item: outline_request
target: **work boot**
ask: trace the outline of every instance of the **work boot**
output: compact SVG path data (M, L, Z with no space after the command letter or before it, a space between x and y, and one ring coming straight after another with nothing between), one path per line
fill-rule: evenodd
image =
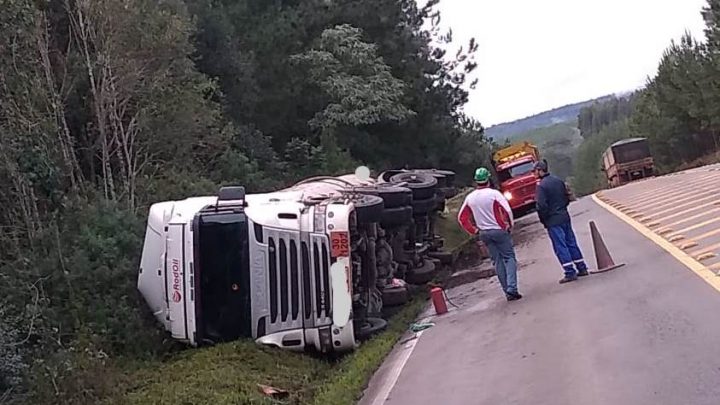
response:
M513 301L518 300L522 298L522 295L517 292L513 293L506 293L507 301Z
M577 275L573 276L566 276L560 280L559 281L560 284L562 284L575 281L579 278L578 277Z
M588 276L589 274L588 270L586 269L587 270L579 271L577 272L577 276L580 277Z

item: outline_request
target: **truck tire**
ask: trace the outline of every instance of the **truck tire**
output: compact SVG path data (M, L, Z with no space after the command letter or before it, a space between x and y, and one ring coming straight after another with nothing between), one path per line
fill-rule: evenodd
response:
M401 173L391 177L390 182L395 184L400 183L405 183L404 187L406 187L412 190L414 200L421 200L431 198L434 196L437 185L437 179L430 174L422 173Z
M523 217L528 214L528 209L523 207L523 208L512 209L513 218L515 219L519 219Z
M436 199L436 210L441 211L443 211L445 208L446 199L444 193L438 190L435 197Z
M440 250L438 251L429 253L428 256L432 258L440 260L441 263L445 265L449 265L453 263L454 258L452 253Z
M419 200L414 200L412 205L413 211L413 215L417 216L420 215L426 215L430 212L436 209L438 202L436 198L432 197L427 199Z
M391 182L390 179L391 177L401 173L407 172L404 170L389 170L382 173L378 176L378 180L382 182L388 183Z
M358 331L357 330L356 335L360 340L365 340L381 332L387 328L387 321L381 318L367 317L369 318L365 319Z
M412 191L408 188L395 186L388 184L385 184L374 187L361 187L354 190L362 194L378 196L383 199L385 208L393 208L411 205L412 199Z
M438 181L438 187L452 187L455 177L455 173L451 171L446 170L434 169L416 169L412 172L420 173L424 173L433 175Z
M440 189L441 191L444 195L446 199L449 199L454 197L459 194L459 190L455 187L446 187Z
M383 307L399 306L403 305L408 302L408 290L404 287L387 287L382 290L382 295Z
M380 223L384 228L392 228L409 225L411 223L413 216L413 208L410 206L400 206L402 207L390 208L385 208L382 213L382 217Z
M358 223L363 223L363 224L380 222L384 208L383 199L377 196L371 195L361 195L353 199L353 202L357 216Z
M405 281L411 284L419 285L428 283L433 279L436 273L436 267L434 262L425 258L422 266L408 270L406 273Z

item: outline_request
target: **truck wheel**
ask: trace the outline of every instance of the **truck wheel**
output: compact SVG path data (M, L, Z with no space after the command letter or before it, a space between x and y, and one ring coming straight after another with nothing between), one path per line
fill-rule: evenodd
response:
M447 187L445 188L441 188L440 190L444 195L446 199L452 198L459 194L459 190L455 187Z
M380 222L384 208L383 199L377 196L369 195L362 195L357 197L352 201L356 211L358 223L375 223Z
M439 250L441 251L432 252L428 254L429 257L440 260L441 263L445 265L449 265L453 263L454 258L452 253L450 252L443 251Z
M436 267L434 262L430 260L425 259L422 266L417 268L413 268L406 273L405 281L411 284L419 285L428 283L433 279L436 273Z
M417 169L413 172L420 173L424 173L431 174L438 179L438 187L451 187L454 183L455 177L455 173L451 171L438 169Z
M393 208L411 205L412 199L412 192L409 188L393 186L394 185L385 184L387 185L379 185L375 187L361 187L354 190L362 194L378 196L383 199L385 208Z
M403 305L408 302L408 290L404 287L387 287L382 290L382 299L384 307L398 306Z
M444 211L445 207L446 199L444 193L438 190L435 197L437 202L436 206L436 210L440 211Z
M382 213L382 217L380 223L384 228L390 228L408 225L411 223L413 214L413 208L410 206L401 206L403 207L391 208L385 208Z
M420 200L415 200L412 205L413 211L413 215L417 216L418 215L425 215L434 210L437 206L438 203L436 198L431 197L431 198Z
M401 173L405 173L407 171L401 170L389 170L382 173L378 176L378 180L379 180L383 182L390 182L391 177Z
M363 323L359 329L356 334L359 339L364 340L369 338L376 334L380 333L387 328L387 321L381 318L376 318L368 317Z
M436 179L438 188L443 188L447 186L447 180L445 176L437 173L431 172L417 172L419 173L423 173L431 175Z
M517 208L519 209L514 209L512 210L513 216L516 219L518 219L524 216L528 213L528 209L524 208Z
M403 186L412 190L414 200L421 200L431 198L434 196L437 184L437 179L431 175L424 173L401 173L391 177L389 182L396 183L407 183Z

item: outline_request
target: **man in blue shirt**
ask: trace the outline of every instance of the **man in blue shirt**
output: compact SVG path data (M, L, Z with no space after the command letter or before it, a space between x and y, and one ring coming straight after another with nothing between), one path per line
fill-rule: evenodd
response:
M587 276L589 272L581 251L577 243L571 222L571 218L567 209L570 201L570 194L564 181L549 173L547 164L544 160L535 164L534 170L536 175L540 180L536 192L536 202L537 210L540 221L547 229L554 251L564 270L564 277L558 282L562 284L576 280L580 276Z

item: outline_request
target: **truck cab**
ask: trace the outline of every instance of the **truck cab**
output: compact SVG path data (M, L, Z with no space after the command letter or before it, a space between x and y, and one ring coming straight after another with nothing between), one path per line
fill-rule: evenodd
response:
M297 193L289 192L246 196L241 186L221 189L218 196L189 198L185 200L159 203L151 206L137 287L156 317L174 339L195 346L250 337L260 343L297 351L311 349L321 352L344 351L352 350L356 344L351 311L333 311L336 307L344 309L351 300L349 235L354 205L326 199L322 204L307 205L299 199Z
M534 165L539 161L539 154L537 148L528 142L524 142L504 148L495 153L493 157L494 168L497 175L500 190L508 201L513 213L517 218L535 208L535 194L538 181L533 172Z

